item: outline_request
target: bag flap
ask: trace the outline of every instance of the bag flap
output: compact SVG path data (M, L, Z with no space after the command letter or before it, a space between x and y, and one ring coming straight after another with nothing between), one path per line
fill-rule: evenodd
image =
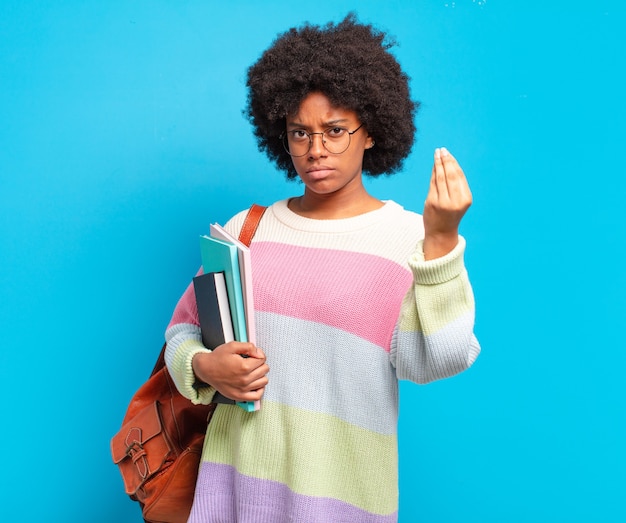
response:
M111 439L111 451L114 463L118 464L127 457L131 457L132 448L143 447L145 443L163 431L158 402L155 402L145 408L123 425L119 432Z

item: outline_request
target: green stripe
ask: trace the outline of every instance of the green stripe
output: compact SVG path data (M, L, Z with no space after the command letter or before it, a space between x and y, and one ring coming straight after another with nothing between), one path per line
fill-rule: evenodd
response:
M437 332L453 321L474 309L474 297L466 273L463 273L454 279L434 286L426 285L416 285L407 293L402 304L399 325L399 330L405 332L421 332L427 336Z
M381 435L347 423L332 416L263 401L260 412L248 413L237 407L220 405L210 424L202 460L234 466L240 473L257 478L281 482L298 494L338 499L375 514L389 514L397 509L397 449L395 436ZM254 455L254 460L245 458Z

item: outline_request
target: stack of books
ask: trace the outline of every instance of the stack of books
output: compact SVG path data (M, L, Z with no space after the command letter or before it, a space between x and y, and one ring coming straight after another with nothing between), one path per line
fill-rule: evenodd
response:
M210 226L210 235L200 237L203 274L195 277L193 281L197 304L203 344L211 350L222 344L232 341L251 342L256 344L250 254L249 248L218 225L214 224ZM259 410L261 402L236 402L216 392L214 401L218 403L236 404L249 412Z

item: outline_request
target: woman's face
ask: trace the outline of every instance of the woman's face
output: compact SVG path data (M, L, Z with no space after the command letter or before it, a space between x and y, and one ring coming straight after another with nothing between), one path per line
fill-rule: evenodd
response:
M303 131L309 134L327 132L333 136L343 133L351 133L349 147L340 154L331 153L324 147L321 134L313 134L311 147L307 153L302 156L291 156L296 171L308 190L320 195L329 195L362 186L362 166L364 151L373 145L373 140L362 125L354 111L333 106L328 98L323 93L315 92L310 94L302 101L297 112L286 118L286 132ZM301 133L295 133L296 136L306 136Z

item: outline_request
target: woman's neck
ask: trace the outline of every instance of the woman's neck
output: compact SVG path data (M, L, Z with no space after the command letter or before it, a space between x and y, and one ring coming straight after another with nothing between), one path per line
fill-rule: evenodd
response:
M288 206L291 211L301 216L314 219L343 219L352 217L376 210L382 207L384 203L369 194L364 189L356 194L344 195L333 194L329 195L324 194L320 195L306 190L302 196L289 199Z

